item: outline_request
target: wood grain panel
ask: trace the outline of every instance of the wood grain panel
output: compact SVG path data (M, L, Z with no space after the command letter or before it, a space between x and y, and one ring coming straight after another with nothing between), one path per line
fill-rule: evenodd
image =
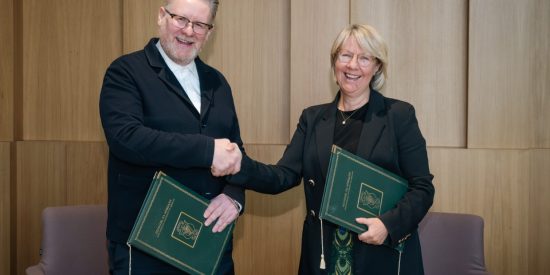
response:
M408 1L394 0L351 0L351 23L368 23L378 30L389 46L389 65L387 86L383 94L410 102L415 106L421 130L430 146L461 147L466 146L467 62L467 1L449 1L427 0Z
M165 0L123 0L123 52L128 53L143 49L147 42L153 37L158 37L158 29L157 20L160 7L164 4Z
M468 148L527 148L548 146L550 133L546 124L540 124L542 120L547 121L550 116L548 90L548 53L550 49L548 34L550 33L548 29L549 18L547 1L537 0L516 1L510 0L498 1L474 0L470 3L469 75L469 85Z
M266 195L247 190L246 199L245 214L239 218L234 235L234 254L236 274L297 274L300 255L301 233L305 212L305 203L302 186L298 186L279 195ZM285 147L281 146L260 145L252 146L247 144L246 149L248 154L255 159L267 163L276 163L282 155Z
M0 60L0 141L13 141L13 100L14 92L13 94L14 50L14 43L13 0L0 0L0 6L2 7L0 10L0 40L3 41L0 45L0 56L3 56Z
M107 202L107 145L102 142L40 142L29 141L17 143L17 258L18 274L22 274L25 268L37 262L40 258L39 251L42 233L41 213L44 208L50 206L89 204L101 204Z
M23 140L62 140L103 141L98 109L98 97L105 70L111 61L121 53L121 1L105 0L87 1L52 0L24 0L23 5L23 115Z
M550 119L550 35L550 1L541 0L536 2L535 25L535 69L533 73L535 89L532 95L535 97L535 110L534 119L536 120L535 127L535 148L550 148L550 128L548 122ZM532 94L526 91L524 92L527 94Z
M64 181L66 172L66 149L64 143L60 142L17 142L17 191L17 223L17 274L24 274L25 268L38 262L40 258L39 252L41 240L42 225L41 222L41 213L44 208L48 206L57 206L66 204L66 185Z
M229 2L221 2L215 24L214 32L201 55L210 64L218 69L225 75L233 89L233 94L238 114L242 137L244 142L252 144L287 144L289 140L289 122L290 72L290 1L252 0L240 0Z
M290 58L291 62L290 109L290 134L293 134L300 116L303 109L313 105L331 102L338 91L331 69L330 58L330 51L333 42L337 35L349 22L349 11L350 7L348 1L311 0L291 2L291 51Z
M11 247L11 205L10 190L11 170L10 155L10 143L6 142L0 142L0 274L10 274L11 260L12 260L10 251Z
M531 178L530 182L529 201L529 221L528 225L529 229L528 233L529 239L528 245L529 249L529 259L528 263L529 269L525 274L550 274L550 261L548 261L548 255L550 255L550 237L548 233L550 232L550 223L548 223L548 213L550 213L550 186L549 182L550 176L550 150L546 149L532 150L530 157Z
M67 186L67 205L86 204L107 204L107 175L108 149L106 143L102 142L72 142L67 144L66 154L67 164L66 170L67 172L65 182Z
M435 175L436 197L432 210L437 211L467 213L477 214L485 219L485 247L486 265L492 274L510 275L515 274L536 274L528 272L528 244L530 239L528 214L531 203L529 192L530 178L529 151L523 150L490 150L430 148L429 154L432 173Z

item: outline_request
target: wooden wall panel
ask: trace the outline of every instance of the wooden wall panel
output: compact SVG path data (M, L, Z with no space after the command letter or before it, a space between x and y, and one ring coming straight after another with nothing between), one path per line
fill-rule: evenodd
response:
M239 218L234 235L234 256L236 268L236 274L297 274L300 256L301 236L302 227L305 214L305 202L303 192L303 187L300 185L290 190L275 196L262 194L247 190L246 199L245 214ZM246 149L248 154L255 159L268 163L276 163L282 155L285 146L279 146L259 145L253 146L247 145Z
M65 140L98 141L104 140L100 123L98 108L98 98L104 73L110 62L121 53L121 1L105 0L89 1L50 0L23 0L23 77L23 140Z
M389 65L387 86L383 92L385 95L410 102L415 106L421 130L430 146L461 147L466 146L467 60L467 1L448 1L428 0L412 1L390 0L351 0L351 23L368 23L378 30L389 46Z
M535 110L534 118L530 118L536 120L535 129L535 144L537 148L550 148L550 128L548 122L550 118L550 30L550 1L544 0L540 0L536 2L535 25L535 59L534 57L535 68L533 73L535 87L532 95L535 97ZM532 94L527 91L526 94Z
M437 211L449 212L470 213L482 216L485 221L485 250L486 264L491 274L536 274L528 272L528 244L530 239L528 214L531 204L529 189L531 173L529 162L530 158L529 151L523 150L491 150L430 148L429 155L432 173L435 175L436 197L432 210Z
M201 55L207 62L221 71L226 77L232 87L241 129L241 135L245 143L260 144L288 144L289 129L290 63L290 1L254 0L240 0L229 2L223 0L220 4L213 34Z
M515 1L511 0L498 1L472 0L470 4L469 75L468 147L475 148L548 148L550 141L550 129L542 121L550 117L548 90L550 86L548 78L548 52L550 48L548 23L550 23L548 1L538 0Z
M370 23L380 31L390 47L390 77L386 95L413 102L429 146L430 163L435 176L436 198L432 210L478 214L485 219L486 263L492 274L546 274L550 272L550 262L545 259L550 252L549 226L545 222L548 210L550 151L550 132L547 121L550 116L550 26L550 0L399 1L395 0L303 1L234 0L221 2L214 33L201 55L203 59L224 73L232 86L247 152L258 159L272 164L279 159L303 108L331 101L337 90L330 68L329 54L333 39L348 22ZM55 205L105 203L107 149L99 121L97 101L104 72L109 63L121 54L141 49L150 38L157 35L157 11L163 0L74 1L64 0L0 0L0 36L5 43L0 44L0 53L3 57L21 54L21 72L14 70L14 58L0 58L0 141L13 141L13 128L22 129L23 140L11 147L8 143L0 143L0 226L15 221L16 239L10 240L10 232L0 227L0 248L12 241L12 250L0 250L0 274L9 273L10 264L17 274L38 261L41 232L40 213L44 207ZM246 214L240 218L235 231L235 261L237 274L296 274L298 266L302 223L305 213L303 187L299 186L275 197L247 191ZM20 20L19 31L13 31L14 5ZM21 48L13 49L14 36L21 35ZM21 85L22 95L13 91L14 85ZM23 120L13 125L13 113ZM15 189L10 190L10 179L16 182ZM10 162L10 153L16 155L15 162ZM273 236L286 236L284 242Z
M3 56L0 60L0 141L13 141L13 99L14 95L13 91L14 65L14 43L13 4L13 0L0 0L0 40L3 41L0 45L0 56Z
M101 204L106 203L107 186L106 181L106 144L99 142L46 142L25 141L27 142L17 142L17 264L17 274L23 274L25 268L38 262L42 228L41 219L41 213L44 208L50 206L85 204Z
M108 148L106 143L102 142L92 142L86 143L76 142L66 143L66 158L67 164L65 180L67 187L67 205L86 204L107 204L107 176Z
M531 173L529 196L529 221L528 225L529 229L528 233L529 239L528 245L529 249L529 259L528 263L529 269L525 274L550 274L550 262L547 260L550 253L550 223L548 223L548 213L550 213L550 186L549 182L550 176L550 150L546 149L539 150L533 150L530 157L529 165Z
M337 35L349 22L349 11L350 7L348 1L311 0L291 2L291 51L290 55L291 65L290 71L291 79L290 92L290 135L294 133L299 118L303 109L313 105L331 102L334 98L338 89L331 69L330 58L330 51L333 42Z
M11 259L12 260L10 252L11 246L11 203L10 192L11 178L10 147L10 143L6 142L0 142L0 274L10 274Z
M143 49L147 42L153 37L158 37L158 29L157 20L160 7L164 4L165 0L123 0L123 34L122 32L123 40L123 52L128 53Z

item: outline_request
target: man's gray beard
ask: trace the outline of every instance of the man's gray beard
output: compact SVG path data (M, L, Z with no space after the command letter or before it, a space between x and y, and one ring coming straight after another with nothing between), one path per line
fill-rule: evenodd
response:
M183 66L190 64L196 58L198 54L198 50L194 49L192 50L194 51L191 57L187 59L183 59L177 58L176 57L173 53L178 51L177 50L173 48L175 47L173 43L171 43L164 41L166 43L163 43L163 39L161 39L161 45L169 58L176 63ZM167 45L166 46L166 47L163 46Z

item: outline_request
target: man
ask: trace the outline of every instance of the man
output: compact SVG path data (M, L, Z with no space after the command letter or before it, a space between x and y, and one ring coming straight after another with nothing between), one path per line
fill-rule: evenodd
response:
M240 169L242 142L230 86L220 72L202 62L197 55L210 35L218 4L217 0L168 0L158 13L159 39L154 38L140 51L123 56L114 61L107 70L100 96L100 114L109 150L108 179L108 214L107 233L111 274L128 274L130 252L125 244L155 172L161 170L212 201L205 213L206 225L215 224L211 229L215 232L221 231L238 216L244 204L244 189L228 185L222 177L213 177L237 173ZM182 274L178 270L137 250L132 250L132 274ZM234 274L230 244L218 268L218 274Z

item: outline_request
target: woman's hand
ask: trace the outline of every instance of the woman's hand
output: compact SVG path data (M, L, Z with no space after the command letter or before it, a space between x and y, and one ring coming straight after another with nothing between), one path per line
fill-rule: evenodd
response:
M356 218L356 222L367 226L368 230L358 236L361 241L368 244L377 245L381 245L387 237L388 232L385 226L379 218Z

